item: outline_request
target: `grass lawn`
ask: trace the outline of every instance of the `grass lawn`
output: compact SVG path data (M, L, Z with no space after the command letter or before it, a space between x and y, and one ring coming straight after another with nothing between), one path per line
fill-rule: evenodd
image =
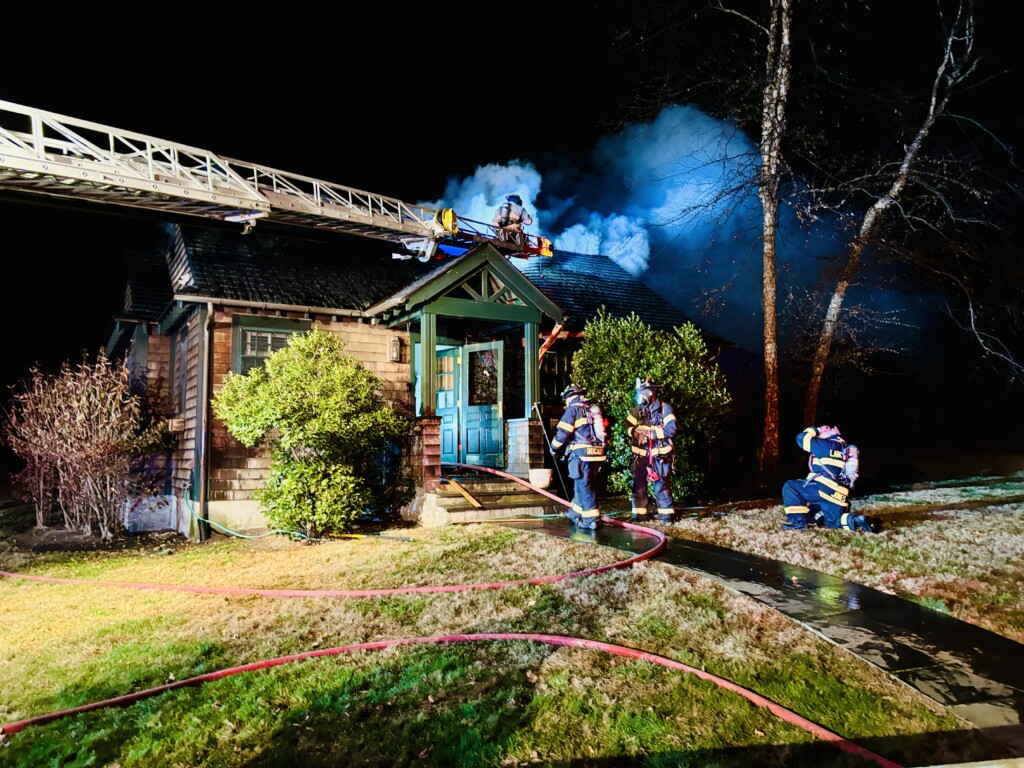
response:
M162 592L0 578L0 725L259 660L377 640L472 633L539 633L581 637L649 651L733 681L904 766L976 760L1002 753L943 708L787 618L706 579L655 561L539 586L368 598L279 598ZM613 766L874 766L874 762L839 750L737 695L688 673L592 650L513 640L448 645L426 644L326 656L254 671L144 699L125 708L107 708L24 729L0 750L0 766ZM310 545L278 537L246 540L217 537L203 544L172 537L120 549L32 552L18 548L15 531L29 520L23 508L0 511L0 569L41 575L109 581L272 588L357 589L507 580L580 570L626 559L623 553L586 543L486 525L402 530L411 542L358 539ZM763 529L764 537L776 535L781 510L761 510L692 523L716 531ZM809 532L807 536L839 551L858 548L838 535ZM883 543L899 535L899 527L870 540Z

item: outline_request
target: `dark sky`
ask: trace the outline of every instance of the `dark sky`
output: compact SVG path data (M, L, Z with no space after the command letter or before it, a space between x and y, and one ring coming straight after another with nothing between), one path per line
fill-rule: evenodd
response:
M654 276L657 291L680 302L682 310L695 317L694 294L738 276L737 290L715 317L695 318L714 331L757 349L760 265L754 241L737 229L729 234L746 245L720 258L699 260L692 244L706 235L696 231L670 237L680 254L635 223L670 202L676 190L664 181L666 165L715 122L695 108L676 106L645 122L617 131L617 121L628 118L638 90L616 40L624 5L604 2L566 4L555 17L534 6L506 6L511 22L479 17L441 7L412 13L397 7L363 8L349 22L342 10L324 17L309 11L240 12L228 21L178 9L159 24L107 19L93 31L66 23L8 38L0 55L0 99L207 149L222 155L413 202L451 204L461 216L481 220L508 189L520 190L531 203L543 234L565 238L555 245L577 251L591 246L634 270ZM8 275L1 313L9 338L0 382L14 384L36 360L51 369L105 343L121 291L120 265L126 251L147 247L153 225L112 208L76 211L0 198L0 230ZM912 16L932 13L933 3L916 0L902 5L910 17L905 40L886 24L849 57L875 71L899 71L902 59L914 57L932 27ZM1008 67L1020 64L1011 31L1017 28L988 4L979 18L979 33L989 53ZM979 93L1003 126L1019 127L1023 110L1017 71L1005 96L990 85ZM816 242L808 240L783 250L793 269ZM693 51L674 52L682 64Z
M442 8L414 13L363 7L352 22L309 14L255 18L244 15L220 23L197 13L190 25L173 14L173 29L110 20L99 33L59 26L11 41L3 47L0 99L210 150L222 155L413 202L439 199L449 176L469 176L479 166L589 150L602 131L602 115L614 113L623 93L608 86L616 76L604 52L605 31L579 20L521 21L507 29ZM0 313L14 340L3 359L2 382L11 383L36 359L50 367L106 340L120 288L118 270L124 250L146 242L150 227L109 206L85 213L27 204L9 196L0 200L0 229L8 275Z

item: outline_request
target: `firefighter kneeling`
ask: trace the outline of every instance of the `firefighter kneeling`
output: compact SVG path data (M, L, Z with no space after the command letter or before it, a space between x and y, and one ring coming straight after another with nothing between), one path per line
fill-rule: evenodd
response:
M574 480L574 494L570 508L565 514L579 529L592 530L597 528L599 512L596 496L596 488L599 469L606 460L605 445L605 424L600 408L587 400L579 385L571 384L560 394L566 405L566 409L558 424L555 437L551 443L551 455L558 461L560 450L565 449L569 476Z
M877 519L852 513L849 507L849 496L859 471L859 452L856 446L847 445L836 426L807 427L796 438L802 449L810 453L808 476L802 480L789 480L783 485L782 494L786 520L783 528L793 530L805 529L810 525L822 525L827 528L878 533L881 524Z

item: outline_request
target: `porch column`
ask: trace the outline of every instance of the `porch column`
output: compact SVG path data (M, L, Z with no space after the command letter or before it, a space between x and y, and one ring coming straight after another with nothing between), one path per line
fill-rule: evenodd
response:
M525 411L527 419L534 419L533 404L539 401L540 392L539 377L540 362L539 357L539 323L529 322L524 324L525 379L524 383L525 399Z
M429 312L424 312L420 319L420 376L418 384L420 400L422 404L422 417L435 417L436 404L435 399L436 355L436 314Z

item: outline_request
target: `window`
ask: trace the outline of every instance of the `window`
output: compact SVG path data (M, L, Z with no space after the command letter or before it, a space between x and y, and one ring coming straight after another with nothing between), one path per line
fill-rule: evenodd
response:
M253 368L263 365L263 361L277 351L287 346L291 332L278 332L247 330L243 329L239 369L239 373L246 374Z
M302 333L310 330L311 322L307 320L291 320L283 318L248 315L234 316L233 363L232 370L240 374L246 374L252 369L263 365L266 359L279 350L285 348L294 333Z
M176 414L184 414L186 407L187 379L187 348L188 330L186 326L178 331L174 341L172 369L172 400Z

